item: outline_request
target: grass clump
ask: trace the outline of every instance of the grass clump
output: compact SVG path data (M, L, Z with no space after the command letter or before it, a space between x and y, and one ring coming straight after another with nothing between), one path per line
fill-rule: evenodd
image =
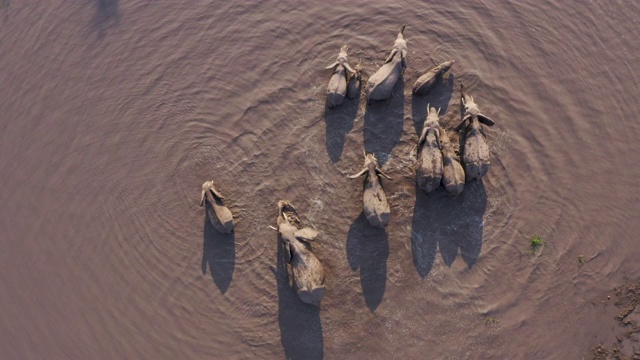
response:
M499 320L497 318L489 316L488 316L486 317L485 318L485 324L489 326L492 325L494 326L498 324L499 322Z
M578 264L579 268L582 268L583 267L585 263L585 259L583 255L579 255L577 258L578 260Z
M530 239L530 247L535 250L536 250L544 246L544 241L542 237L540 235L536 234L537 235L533 235Z
M541 235L538 234L532 235L529 240L529 246L526 252L529 256L539 255L542 250L546 245L546 243Z

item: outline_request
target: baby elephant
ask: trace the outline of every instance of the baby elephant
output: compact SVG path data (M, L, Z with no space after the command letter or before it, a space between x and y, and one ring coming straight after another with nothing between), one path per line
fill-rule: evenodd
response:
M384 100L390 98L393 89L397 81L402 77L407 65L406 57L407 55L407 45L403 34L405 27L403 25L398 34L393 48L384 65L373 75L369 78L365 88L365 92L369 101L373 101Z
M417 158L416 179L417 183L422 190L428 193L437 188L441 182L443 174L443 163L442 154L440 148L440 138L439 111L428 105L429 113L424 123L422 132L418 142L417 151Z
M430 69L424 74L418 78L414 84L413 89L414 94L422 95L427 94L436 83L441 79L445 72L449 70L455 61L453 60L449 60L438 65Z
M207 215L211 223L216 230L222 233L231 233L234 229L234 224L231 211L223 204L224 197L218 192L214 185L213 181L206 181L202 186L202 192L200 206L206 206Z
M381 183L380 174L390 180L392 179L381 171L377 160L373 154L365 154L364 168L358 173L348 177L354 179L365 174L364 183L363 204L365 217L373 227L383 228L387 226L391 216L390 211L390 207Z
M463 191L465 182L465 173L461 165L445 130L440 127L439 132L440 143L443 159L443 170L442 183L448 192L453 195L458 195Z
M341 47L339 55L334 63L326 67L326 69L333 69L333 74L327 88L327 104L332 108L342 104L347 91L347 71L351 73L356 73L349 65L347 61L347 53L348 47L345 45Z
M466 124L464 135L463 160L465 167L466 177L466 181L470 181L476 179L480 179L487 173L490 162L490 151L485 139L485 135L481 127L480 123L490 126L495 124L493 120L481 113L472 96L466 94L463 83L461 86L461 103L464 107L464 114L461 122L456 128L457 132Z
M279 238L284 248L284 254L286 262L290 264L292 269L294 286L299 297L302 301L309 304L318 305L323 295L325 287L325 275L323 267L321 263L313 253L308 242L314 240L318 235L317 231L307 227L302 227L302 223L294 207L287 201L282 200L277 203L278 211L278 216L277 221Z

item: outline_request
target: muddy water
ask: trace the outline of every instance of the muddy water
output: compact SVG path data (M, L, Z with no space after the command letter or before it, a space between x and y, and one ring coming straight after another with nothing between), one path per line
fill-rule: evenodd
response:
M592 345L612 339L612 311L600 303L625 274L638 274L640 253L637 190L640 126L638 37L640 5L633 1L544 2L499 0L463 6L444 2L345 2L328 5L321 2L165 2L101 0L72 2L12 0L0 5L0 305L0 350L3 358L304 358L579 359ZM412 162L427 103L441 107L441 123L450 130L459 122L459 84L461 80L496 126L487 130L493 163L483 183L470 184L457 199L442 193L416 194ZM363 100L348 100L334 111L325 110L326 70L343 44L349 45L352 65L361 57L367 78L382 64L401 24L407 24L409 67L390 100L367 106ZM273 230L277 199L290 199L307 222L323 234L312 246L327 270L327 291L319 309L301 304L291 290ZM369 228L362 214L361 181L345 177L361 169L363 149L375 152L392 181L383 180L394 213L386 232ZM224 237L212 230L198 204L200 184L213 178L237 217L236 234ZM427 97L412 98L410 86L433 63L455 58L452 74ZM526 256L527 239L538 232L548 244L538 256ZM579 269L577 256L584 255L585 265Z

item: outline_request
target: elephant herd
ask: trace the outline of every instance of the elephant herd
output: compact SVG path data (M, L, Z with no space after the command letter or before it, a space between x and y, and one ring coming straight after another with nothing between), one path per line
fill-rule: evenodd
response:
M460 124L455 128L455 132L463 130L462 140L462 165L445 129L439 123L439 110L427 105L428 113L417 144L416 183L427 194L442 184L449 194L458 195L463 191L465 182L481 179L488 171L490 154L482 125L493 126L495 122L481 112L473 97L469 95L461 83L461 104L464 110ZM290 263L294 286L299 297L303 302L318 305L323 295L325 278L323 266L308 245L319 235L316 230L304 226L296 210L290 202L282 200L277 203L277 229L286 262ZM363 176L363 212L372 227L385 228L391 218L390 207L382 185L382 177L393 180L382 171L374 154L364 154L364 165L359 172L348 177L354 179ZM403 75L407 65L407 48L403 26L399 32L391 52L382 66L367 81L365 92L368 101L382 101L389 98L396 83ZM333 71L327 90L327 104L330 109L341 105L345 96L353 99L359 96L362 80L362 69L361 62L353 68L348 63L346 46L342 46L335 62L326 68ZM202 185L201 206L205 206L207 215L214 228L219 232L230 233L234 230L233 215L223 203L224 198L215 187L213 181L207 181ZM431 89L453 65L454 59L437 65L418 78L413 87L414 96L426 95Z

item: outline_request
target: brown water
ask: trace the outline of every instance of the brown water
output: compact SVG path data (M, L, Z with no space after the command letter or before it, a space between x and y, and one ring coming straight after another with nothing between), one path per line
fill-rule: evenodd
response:
M0 354L3 359L209 358L544 359L580 359L595 343L612 340L613 312L599 303L624 274L638 275L640 254L637 188L640 128L639 52L640 2L593 0L578 5L563 1L478 1L466 6L445 1L400 3L349 1L338 4L262 1L243 2L73 1L13 1L0 4L0 235ZM487 131L494 158L483 184L467 185L461 197L449 198L440 191L428 196L414 190L413 151L428 103L442 108L441 121L449 130L459 123L459 81L463 81L483 111L498 123ZM410 56L403 83L389 101L367 107L364 101L347 101L335 111L325 111L325 93L330 74L323 68L334 61L341 45L348 44L351 64L362 58L366 75L372 75L386 56L401 24L405 24ZM268 226L275 223L277 199L290 199L308 223L323 234L312 246L327 270L327 290L319 310L301 303L288 285L285 267L278 261L276 235ZM385 232L371 230L362 216L361 181L346 179L362 167L362 150L375 151L393 181L384 181L394 216ZM223 237L213 231L198 203L201 183L213 178L237 217L235 236ZM414 81L434 63L455 58L452 75L428 97L413 99L409 90ZM549 243L538 257L524 255L529 237L538 232ZM586 264L580 270L577 255L584 255Z

